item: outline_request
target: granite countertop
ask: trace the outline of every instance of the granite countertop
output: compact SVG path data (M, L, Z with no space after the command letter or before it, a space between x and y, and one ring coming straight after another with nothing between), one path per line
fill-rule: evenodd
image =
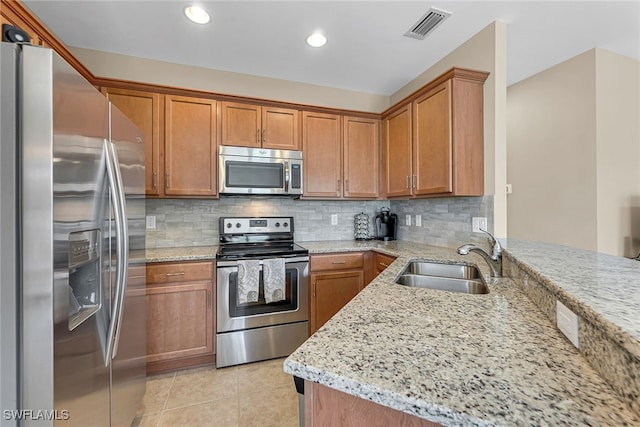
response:
M409 261L420 259L450 263L474 264L488 277L488 266L478 255L459 256L454 250L409 242L349 241L298 242L312 253L373 250L399 257L336 315L284 361L286 372L383 405L449 426L573 425L615 426L640 425L640 416L628 407L511 278L487 280L490 294L472 295L406 287L394 283L394 279ZM505 253L534 277L551 281L557 294L569 299L578 307L577 314L587 316L601 326L636 357L640 358L638 282L640 262L557 246L508 239L505 243ZM202 260L214 260L217 247L147 249L147 262Z
M183 247L161 248L146 249L146 261L149 263L163 262L182 261L210 260L214 260L219 246L201 246L199 247Z
M392 282L409 261L419 259L456 263L473 263L486 273L488 269L482 259L474 254L463 257L451 250L406 242L303 242L304 246L314 253L372 249L398 256L397 260L299 348L286 359L284 366L286 372L380 404L449 426L534 425L596 425L607 426L640 425L640 417L628 407L510 277L489 281L490 294L471 295L405 287ZM518 256L535 251L536 245L509 241L507 245ZM635 267L623 261L616 266L608 266L609 274ZM543 273L553 265L561 276L557 263L565 259L560 257L546 265L536 265Z

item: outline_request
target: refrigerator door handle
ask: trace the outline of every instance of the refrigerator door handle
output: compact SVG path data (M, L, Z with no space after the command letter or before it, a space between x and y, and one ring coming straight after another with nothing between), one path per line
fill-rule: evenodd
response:
M123 267L122 266L123 262L122 243L122 224L120 212L120 200L118 190L117 192L118 184L113 157L113 153L111 149L111 142L105 139L103 145L104 156L106 164L106 168L110 191L114 214L116 237L116 250L117 254L116 261L116 279L115 292L112 303L111 315L107 334L106 351L104 355L104 361L105 367L109 366L115 340L115 333L116 333L119 308L120 295L122 291L121 287Z
M118 266L120 273L120 290L119 299L117 304L118 310L113 348L112 353L112 358L115 358L117 354L124 309L124 303L128 278L129 250L129 237L125 194L123 180L121 175L119 162L115 144L109 142L117 185L117 190L119 201L118 211L120 216L121 232L119 251L123 255L116 258L122 262Z

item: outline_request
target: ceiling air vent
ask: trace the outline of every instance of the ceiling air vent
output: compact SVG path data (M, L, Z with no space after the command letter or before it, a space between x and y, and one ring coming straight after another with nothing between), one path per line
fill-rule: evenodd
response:
M431 7L404 35L405 36L421 40L422 40L432 31L451 15L452 13Z

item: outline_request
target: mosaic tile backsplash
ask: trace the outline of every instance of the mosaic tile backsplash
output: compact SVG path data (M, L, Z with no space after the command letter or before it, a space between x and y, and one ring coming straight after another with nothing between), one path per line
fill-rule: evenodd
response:
M447 198L399 201L314 201L275 197L268 198L226 197L217 200L195 199L148 199L146 203L147 216L156 216L156 229L148 229L146 235L146 248L153 248L218 245L218 221L220 217L233 216L293 216L295 223L295 240L299 242L323 240L346 240L354 238L354 215L364 212L370 216L371 235L375 236L374 219L381 207L388 207L399 217L398 239L447 247L452 247L483 238L478 235L471 239L471 217L476 216L486 216L491 230L493 222L493 196L479 197ZM422 215L422 227L415 227L415 215ZM405 226L406 214L412 215L412 226ZM338 215L338 225L331 225L331 215Z

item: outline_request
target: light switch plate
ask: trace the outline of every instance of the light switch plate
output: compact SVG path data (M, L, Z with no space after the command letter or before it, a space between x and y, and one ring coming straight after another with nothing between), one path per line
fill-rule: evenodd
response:
M558 300L556 305L557 311L557 325L560 330L572 343L577 348L579 348L578 316Z
M336 214L332 214L331 217L331 225L338 225L338 215Z
M409 214L408 213L405 217L406 222L406 226L411 226L411 215Z
M416 227L422 227L422 218L420 214L416 215L415 222Z
M148 215L150 216L146 216L146 229L156 229L156 217L152 215Z

